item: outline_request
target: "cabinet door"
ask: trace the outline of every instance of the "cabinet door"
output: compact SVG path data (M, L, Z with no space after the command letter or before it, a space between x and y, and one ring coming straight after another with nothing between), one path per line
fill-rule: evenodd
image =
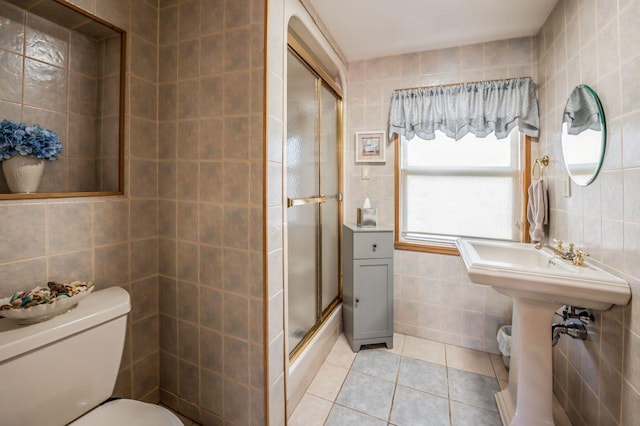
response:
M392 259L384 259L354 260L354 312L355 316L354 327L354 339L376 338L391 335L393 328L393 289L391 284L392 280Z

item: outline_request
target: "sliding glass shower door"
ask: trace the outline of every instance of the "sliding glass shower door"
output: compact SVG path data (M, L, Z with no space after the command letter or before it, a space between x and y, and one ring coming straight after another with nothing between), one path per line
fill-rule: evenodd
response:
M340 204L341 200L340 187L339 160L341 98L290 48L288 55L287 80L287 130L286 163L288 294L288 348L290 355L304 343L306 337L317 328L339 300L340 260L339 256Z

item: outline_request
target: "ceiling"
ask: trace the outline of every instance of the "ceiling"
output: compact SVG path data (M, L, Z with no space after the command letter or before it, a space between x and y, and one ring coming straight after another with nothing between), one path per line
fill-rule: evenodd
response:
M349 62L359 60L457 46L536 35L558 0L309 0L331 35Z

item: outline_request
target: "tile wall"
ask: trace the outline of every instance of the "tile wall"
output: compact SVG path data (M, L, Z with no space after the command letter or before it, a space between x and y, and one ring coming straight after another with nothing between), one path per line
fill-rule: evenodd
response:
M108 1L74 0L75 4L129 31L126 152L127 177L125 197L0 202L0 224L4 230L0 242L0 289L3 294L51 280L93 279L99 288L122 284L132 294L133 305L126 348L116 394L165 403L206 424L224 420L242 424L261 424L265 416L263 378L263 250L268 250L269 282L282 283L281 221L270 220L268 247L263 249L262 169L263 1L216 0ZM551 235L577 243L630 280L634 294L639 284L640 207L638 192L640 152L636 147L638 113L637 76L640 66L639 4L628 0L561 1L537 37L381 58L350 64L347 144L356 131L384 129L391 90L420 85L532 75L538 84L542 124L540 151L553 159L547 174L551 188ZM579 424L634 424L640 421L640 339L632 302L628 307L597 314L587 343L563 338L554 353L554 388L573 421ZM396 329L400 332L495 353L495 327L511 318L509 301L490 290L469 283L458 257L396 251ZM553 130L570 89L579 82L591 85L601 95L609 126L607 155L601 176L587 188L574 187L571 199L558 190L564 180L558 131ZM347 149L347 220L355 220L355 209L368 196L379 210L381 224L393 225L393 150L390 145L385 166L370 166L371 179L362 181L351 150ZM269 323L269 378L272 424L279 424L284 411L281 322ZM281 173L282 98L269 96L267 172L275 177ZM269 87L281 93L283 71L281 49L269 49ZM281 216L279 188L268 188L267 215ZM269 289L269 305L275 312L282 306L282 288ZM268 19L282 20L282 2L271 1ZM14 102L0 101L0 113L16 119ZM281 45L282 31L268 32L268 42Z
M113 286L123 286L132 295L132 311L129 318L128 336L115 395L155 402L159 399L158 247L157 208L157 135L156 130L157 78L154 66L157 62L157 6L155 2L122 0L88 1L77 0L72 2L128 31L129 35L126 108L126 192L125 196L0 202L0 294L6 294L45 283L50 280L93 280L98 289ZM12 109L7 102L0 102L0 114L10 117ZM142 133L136 133L140 123L148 130Z
M640 195L638 189L640 182L640 105L638 76L640 71L640 2L624 0L571 1L561 0L535 38L539 61L539 96L542 125L540 143L541 152L550 156L549 176L551 213L550 236L573 242L590 252L591 258L612 268L631 283L632 299L628 306L603 312L595 312L596 320L590 327L589 339L585 342L562 337L554 352L554 390L574 424L597 425L640 424L640 320L638 302L633 300L640 290ZM595 181L587 187L572 185L570 198L564 196L563 186L567 176L563 166L559 125L566 100L573 87L581 83L589 85L597 92L602 102L607 122L607 145L603 168Z
M267 335L268 365L266 369L269 398L268 417L269 424L274 425L284 424L286 415L285 363L289 358L285 355L284 312L284 257L283 248L284 230L282 205L283 191L283 176L284 88L285 71L284 64L284 48L286 41L285 0L268 0L266 39L267 50L266 61L266 74L267 101L265 114L266 126L266 197L267 215L266 264L268 286L266 295L268 314Z
M158 179L160 334L160 401L191 419L207 424L262 425L265 418L265 362L263 320L264 253L263 230L264 211L263 186L264 18L266 1L262 0L167 0L159 2L159 74Z
M285 124L286 58L288 32L293 29L307 44L307 48L325 59L341 81L345 80L346 66L332 49L330 44L318 28L318 21L307 7L308 0L268 0L266 84L268 96L266 107L266 162L267 170L266 177L267 227L266 240L268 291L268 325L267 329L268 357L267 381L269 388L269 420L272 425L284 424L287 415L294 410L306 388L313 378L330 347L337 337L337 329L341 328L341 321L332 316L306 349L297 359L292 369L285 346L285 267L286 261L283 247L286 231L285 215L283 211L283 164ZM338 309L335 314L342 315Z
M118 191L119 175L118 171L119 151L119 113L121 37L117 35L99 41L98 46L98 114L96 122L96 137L97 143L94 154L96 167L94 172L95 178L95 189L99 191Z
M367 181L361 178L363 166L354 164L354 136L357 131L387 130L389 102L393 89L491 79L530 76L536 80L536 55L533 37L509 40L387 57L349 63L347 114L348 131L345 136L346 162L346 205L345 220L354 222L356 211L367 197L378 210L378 224L394 226L394 167L395 149L392 143L387 144L386 165L367 165L370 177ZM488 287L475 285L468 280L461 258L454 256L396 250L394 254L395 328L398 332L474 349L497 353L496 332L500 325L511 322L511 301Z
M32 13L27 13L12 4L2 1L0 5L0 14L3 20L0 41L0 60L3 65L0 80L0 108L2 119L39 124L56 132L63 142L63 150L59 160L47 162L39 192L96 191L99 187L105 190L117 190L117 161L113 157L114 147L116 159L118 145L117 122L114 116L118 112L120 37L109 41L97 41L79 32L72 31ZM9 193L3 177L0 173L0 193ZM105 151L100 152L100 139L110 142L103 144ZM104 158L105 162L97 164L96 159L98 155ZM115 96L103 96L103 90ZM105 174L96 173L97 166ZM115 45L116 49L104 47Z
M93 279L98 287L121 285L131 292L133 305L128 340L115 395L162 402L190 418L205 424L264 424L265 414L263 328L263 204L264 0L78 1L74 3L128 31L128 54L126 150L126 196L120 197L1 203L0 212L8 230L0 241L0 289L5 293L51 279ZM0 106L3 114L8 110L3 102ZM22 218L21 224L8 226Z

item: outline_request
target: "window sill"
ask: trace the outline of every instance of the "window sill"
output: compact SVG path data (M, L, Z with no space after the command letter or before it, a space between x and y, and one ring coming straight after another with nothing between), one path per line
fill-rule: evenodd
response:
M443 245L436 245L424 243L401 241L397 240L394 244L394 248L397 250L412 251L433 253L459 256L459 253L456 247L452 247Z

